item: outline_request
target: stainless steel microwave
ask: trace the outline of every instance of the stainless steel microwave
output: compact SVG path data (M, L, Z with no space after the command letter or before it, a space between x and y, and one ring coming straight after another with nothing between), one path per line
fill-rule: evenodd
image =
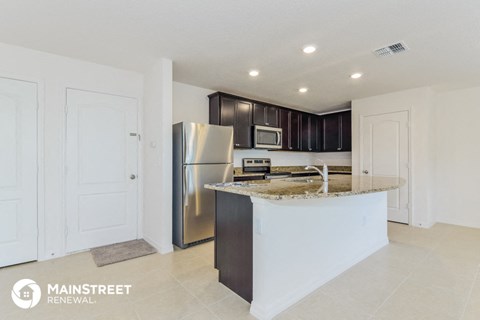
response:
M264 126L260 126L256 125L258 126L254 126L254 148L263 149L282 149L282 128L277 128Z

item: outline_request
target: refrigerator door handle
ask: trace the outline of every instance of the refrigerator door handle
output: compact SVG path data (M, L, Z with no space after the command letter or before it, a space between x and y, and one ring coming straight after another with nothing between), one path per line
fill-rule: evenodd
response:
M183 172L184 170L183 179L184 179L183 184L183 206L186 207L188 206L188 194L189 196L188 189L188 183L189 181L187 175L188 169L187 171L185 166L184 165Z

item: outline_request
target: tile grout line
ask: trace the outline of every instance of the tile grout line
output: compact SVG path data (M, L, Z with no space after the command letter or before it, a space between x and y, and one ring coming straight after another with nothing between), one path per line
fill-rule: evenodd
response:
M398 290L410 277L412 275L409 275L392 291L390 295L388 295L379 307L375 309L372 315L374 318L377 313L385 304Z
M473 289L476 283L480 277L480 268L477 268L477 272L474 279L471 284L470 289L464 304L462 313L460 317L460 319L462 319L464 318L467 307L471 299Z
M180 286L184 289L191 295L208 311L218 320L222 320L209 308L213 305L217 304L231 296L231 293L225 297L209 305L208 305L204 303L192 292L181 283L174 275L170 273L170 277L171 276L177 281ZM194 252L193 255L197 258L199 258L205 262L207 262L204 256L203 255L198 253L199 252ZM186 315L180 319L180 320L185 318L195 313L191 313L191 314Z
M171 275L185 291L191 295L197 302L211 313L216 319L221 320L208 306L204 303L192 292L187 288L172 274ZM184 317L180 318L180 320L192 315L196 313L194 312L187 314ZM214 303L215 304L227 298L229 296L227 296Z
M399 288L409 280L416 269L424 263L432 253L433 252L433 248L431 248L425 255L415 266L408 274L404 280L398 285L395 288L391 293L391 294L387 296L380 306L376 308L372 315L372 317L376 317L375 316L378 312L393 295L397 292Z
M216 305L220 303L225 300L231 296L232 296L231 292L230 294L216 302L209 305L205 305L206 309L211 313L213 314L216 319L221 320L221 319L210 307L214 305Z

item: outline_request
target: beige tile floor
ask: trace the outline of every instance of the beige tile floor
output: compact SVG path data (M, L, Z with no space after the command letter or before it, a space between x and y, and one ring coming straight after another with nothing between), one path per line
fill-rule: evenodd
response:
M134 319L138 320L161 319L204 320L217 319L254 319L249 313L249 305L217 281L217 273L213 268L213 242L167 255L152 255L100 268L95 266L88 252L81 253L50 261L33 263L0 269L0 319ZM375 320L458 319L467 320L480 319L480 230L439 224L430 229L419 229L397 224L389 224L390 244L322 287L277 317L278 320L297 319L370 319ZM95 297L96 303L92 305L57 305L47 304L44 299L34 308L27 311L17 308L10 299L10 293L13 283L22 278L34 279L44 289L47 283L72 284L132 284L132 293L127 296L109 296Z

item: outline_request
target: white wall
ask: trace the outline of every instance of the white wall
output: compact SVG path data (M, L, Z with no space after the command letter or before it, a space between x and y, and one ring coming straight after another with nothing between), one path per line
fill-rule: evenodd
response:
M64 198L64 160L65 132L65 108L66 88L74 88L138 98L140 109L143 92L143 75L137 73L36 51L0 43L0 76L30 80L39 83L40 104L39 117L40 186L44 186L39 191L39 260L61 256L65 254L65 225Z
M145 76L144 107L144 186L144 238L155 247L161 253L173 252L172 237L172 116L172 87L173 83L172 76L172 60L159 59L151 68Z
M173 123L186 122L209 123L209 102L208 95L215 92L215 91L185 84L177 82L173 82Z
M173 82L173 123L184 121L192 122L205 123L209 123L209 102L208 95L216 91L214 91L177 82ZM234 150L234 163L236 167L241 167L241 162L242 158L254 157L271 158L274 166L302 165L313 164L321 164L320 159L330 165L340 165L351 166L351 152L333 153L317 153L287 152L279 151L271 152L263 150Z
M436 94L434 115L435 123L435 138L434 142L435 170L434 180L435 192L433 200L434 210L437 216L437 221L454 224L480 228L480 198L479 194L480 170L480 127L478 123L480 118L480 87L460 90Z
M435 223L435 219L431 201L432 197L433 157L433 91L429 88L420 88L376 96L352 101L352 170L353 174L360 174L361 170L360 165L360 117L363 116L405 110L410 111L410 148L411 152L410 156L411 166L410 193L411 215L411 224L424 227L430 227Z

